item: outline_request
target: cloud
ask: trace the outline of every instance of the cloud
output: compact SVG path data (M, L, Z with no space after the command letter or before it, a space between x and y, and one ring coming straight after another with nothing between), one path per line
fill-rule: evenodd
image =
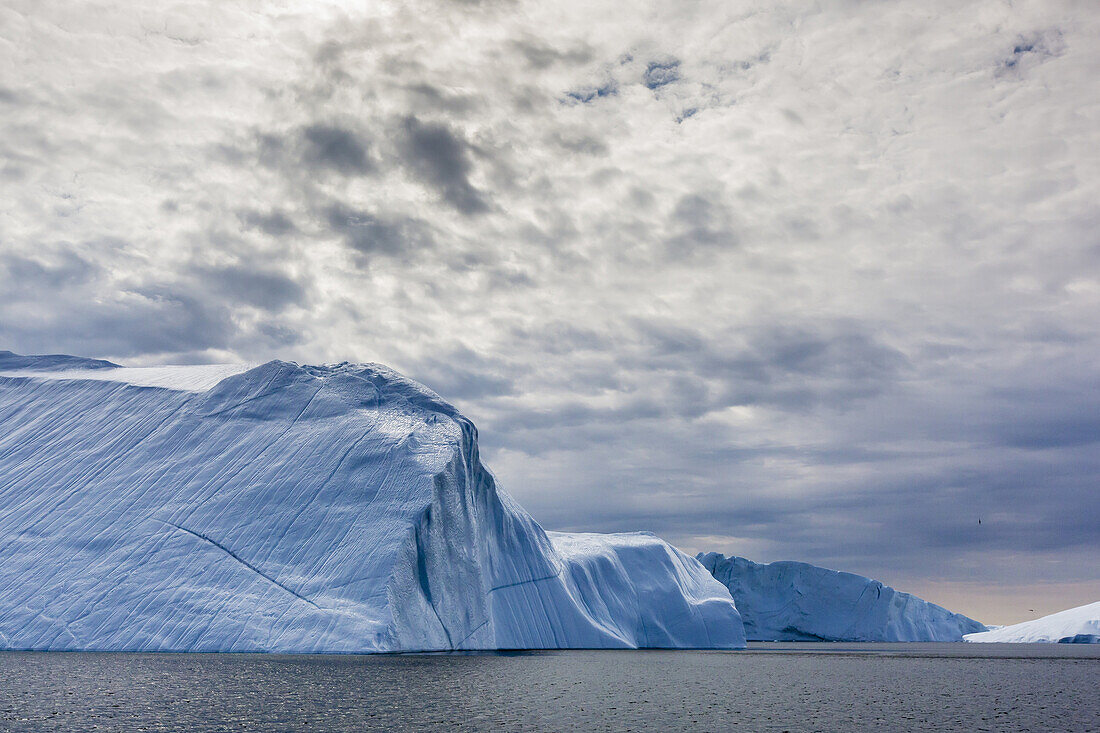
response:
M238 303L252 305L271 312L279 312L291 305L303 304L307 297L306 290L301 284L279 272L250 266L237 265L221 267L200 267L195 270L195 276L203 281L202 288L219 294L226 299Z
M737 246L740 241L740 236L734 223L734 217L723 196L709 192L687 194L678 200L669 217L669 228L672 234L666 242L674 257L685 257L690 256L699 250L711 247L724 248Z
M680 62L677 60L671 60L660 62L651 62L647 65L643 77L643 83L650 89L656 89L666 85L674 83L680 79Z
M262 349L294 343L299 338L286 326L273 333L271 321L290 306L303 304L308 294L300 284L276 269L256 264L214 267L204 264L184 268L174 277L148 277L128 272L127 242L98 241L77 245L66 243L39 246L37 255L0 255L0 275L9 285L0 296L0 336L28 352L50 351L50 345L62 341L68 343L67 350L115 354L121 357L166 356L185 361L205 361L226 350L232 339L252 341L252 348ZM248 316L233 311L241 305L260 310L260 317ZM46 293L52 308L41 307ZM90 259L98 254L103 262L96 263Z
M437 190L446 202L466 216L486 212L489 207L482 194L469 181L472 165L469 143L455 131L445 124L434 122L425 123L410 115L402 122L403 136L400 143L400 149L407 163L416 176Z
M302 161L308 166L332 170L347 175L362 175L370 172L372 168L366 145L354 132L338 126L322 124L310 124L301 131L303 146Z
M590 62L593 58L593 51L587 44L580 42L566 50L559 49L536 37L526 37L512 42L512 48L518 51L531 67L540 70L546 69L555 64L562 63L569 65L580 65Z
M572 89L566 92L566 97L579 103L586 104L605 97L615 96L618 92L618 86L614 80L609 80L596 85L588 85Z
M253 210L246 210L238 213L239 218L244 226L257 229L272 237L281 237L296 231L297 227L285 212L276 209L268 212L264 212Z
M1003 65L1005 69L1015 69L1022 64L1030 66L1033 61L1042 62L1047 57L1060 55L1065 50L1062 32L1055 29L1041 32L1035 32L1020 36L1014 45L1011 54L1004 60Z
M366 212L347 208L342 204L337 203L326 207L324 220L328 231L339 234L350 248L364 254L376 254L396 256L407 255L432 246L432 240L425 226L420 221L392 218L387 220Z
M186 354L226 348L234 329L227 309L195 295L160 286L151 286L114 293L109 299L94 299L92 287L76 287L62 299L55 311L39 311L31 298L4 298L0 305L1 320L0 335L7 341L22 344L21 348L29 353L49 351L49 345L58 341L66 342L71 350L117 354L131 357L146 354ZM36 281L37 286L47 283L55 273L50 273Z
M415 109L427 113L445 112L450 115L459 116L469 114L479 107L480 101L468 95L440 89L429 83L421 82L412 84L406 87Z

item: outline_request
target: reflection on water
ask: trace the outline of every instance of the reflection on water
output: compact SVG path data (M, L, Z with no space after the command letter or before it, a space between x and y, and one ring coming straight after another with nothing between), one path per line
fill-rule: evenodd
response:
M753 644L748 652L639 651L635 652L579 651L451 655L328 656L135 654L117 653L0 653L0 730L344 731L418 729L547 731L730 730L1100 730L1100 645L850 644Z

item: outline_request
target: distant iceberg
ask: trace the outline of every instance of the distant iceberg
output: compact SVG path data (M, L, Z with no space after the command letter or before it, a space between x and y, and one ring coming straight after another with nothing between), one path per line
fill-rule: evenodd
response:
M765 564L712 552L696 556L701 563L728 588L738 607L748 640L777 641L851 641L884 642L960 641L965 633L985 631L986 626L974 620L862 576L827 569L799 562L776 562Z
M595 535L546 532L503 491L479 459L476 429L467 418L426 388L380 365L301 366L276 360L251 369L246 365L135 368L66 356L26 357L0 351L0 617L0 649L351 652L519 648L744 647L742 623L728 591L697 562L650 534Z
M983 632L969 634L964 637L967 642L1049 643L1100 643L1100 601L1049 615L1036 619Z

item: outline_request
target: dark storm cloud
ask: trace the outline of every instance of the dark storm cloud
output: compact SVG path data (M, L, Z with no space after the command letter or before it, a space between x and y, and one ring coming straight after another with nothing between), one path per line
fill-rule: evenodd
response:
M686 194L678 200L669 217L669 227L671 234L665 242L670 254L675 257L684 257L714 248L725 249L737 246L740 242L740 233L736 230L734 216L724 197L716 192Z
M277 321L265 320L258 325L257 330L259 337L258 341L268 347L275 349L284 349L296 347L303 339L303 334L288 326Z
M775 501L749 491L718 506L706 501L705 493L694 497L688 489L676 491L682 500L660 519L668 535L686 537L696 534L701 526L724 526L747 542L782 545L782 554L768 559L800 559L843 569L892 567L910 574L970 553L1019 552L1023 546L1041 551L1094 546L1100 539L1100 527L1091 519L1100 505L1089 493L1058 486L1053 502L1035 502L1034 486L1050 468L1013 459L1008 466L1016 475L984 470L965 477L952 470L931 476L913 475L904 478L882 474L844 484L843 491L799 498L798 502ZM611 511L598 522L607 532L646 522L645 508L624 515ZM774 450L746 453L742 470L761 460L789 460L795 456ZM962 567L937 569L939 577L965 579L970 571ZM913 547L930 548L914 557Z
M304 144L302 158L307 165L329 169L347 175L362 175L370 172L373 168L366 144L357 133L337 125L323 124L312 124L300 131Z
M581 44L565 50L558 49L536 38L525 38L527 39L513 41L512 45L525 59L530 66L539 70L546 69L557 63L563 63L569 65L586 64L594 59L594 51L586 44Z
M445 124L436 122L422 122L417 117L408 116L401 122L400 149L405 162L419 179L433 188L452 206L466 216L484 213L489 207L482 193L470 183L469 178L472 168L470 145L460 133Z
M471 96L446 91L426 82L420 82L406 86L415 108L419 111L431 114L445 112L451 115L461 116L474 110L479 106L479 100Z
M257 229L270 236L278 238L298 230L295 224L282 210L274 209L266 212L254 210L247 210L239 213L238 218L245 227Z
M607 500L619 490L608 486L600 497L575 496L586 507L583 521L575 509L563 508L559 494L539 506L548 523L565 528L618 531L647 526L687 547L726 545L727 550L771 560L796 559L887 578L900 573L913 578L932 571L940 579L970 580L975 572L971 559L1000 553L1017 558L1025 547L1034 552L1086 551L1100 540L1100 527L1092 519L1100 509L1100 496L1078 478L1100 469L1098 458L1072 450L1047 458L1021 456L1010 449L980 449L968 459L931 466L906 449L852 453L844 443L834 443L828 433L818 436L826 461L795 446L756 446L708 451L708 443L718 440L712 429L686 430L666 418L639 423L624 422L612 429L601 429L585 418L577 421L561 451L575 455L579 450L569 442L605 445L602 454L624 472L635 460L660 467L646 474L631 473L631 503ZM781 483L759 481L764 465L811 466L819 490L793 493ZM718 503L697 473L704 464L714 469L713 480L723 480L733 489ZM669 450L658 449L646 435L656 431L669 441ZM562 430L528 433L532 444ZM1050 568L1060 578L1076 577L1071 567ZM580 461L572 469L582 474L598 468ZM729 535L728 540L698 538L710 534ZM721 435L725 444L745 436ZM846 451L849 455L838 463L832 461ZM663 507L657 519L653 506Z
M515 325L509 329L508 336L509 341L524 349L539 349L545 353L557 355L596 351L610 348L610 340L607 335L596 329L568 321L550 319L537 324Z
M290 306L303 304L308 296L302 285L278 271L268 270L252 265L245 266L237 265L225 267L196 267L195 274L201 282L201 287L229 302L251 305L267 311L278 312Z
M494 359L488 359L465 347L460 347L440 356L421 361L413 377L427 385L440 394L452 395L447 399L464 400L476 400L506 396L513 393L515 379L519 377L514 366Z
M50 351L50 343L61 343L72 352L112 354L122 358L153 353L187 355L225 348L231 339L243 336L232 315L235 305L258 307L265 319L305 300L306 290L279 271L256 265L239 265L217 268L204 265L189 268L173 281L137 281L132 278L117 280L112 269L87 260L88 254L107 251L124 252L128 246L124 241L99 241L79 246L68 244L42 246L39 257L0 255L0 277L12 285L0 291L0 338L30 352ZM59 310L49 311L35 306L45 291L50 293ZM282 333L284 343L297 341ZM268 339L260 337L257 346Z
M346 126L324 122L313 122L288 131L255 130L233 143L217 146L216 153L228 165L250 168L257 162L263 167L280 171L290 178L296 180L313 178L319 173L330 173L350 177L364 176L375 171L375 162L372 158L368 141L358 132Z
M1062 448L1083 447L1100 443L1100 386L1090 379L1063 377L1059 385L1018 385L1011 388L991 389L985 396L993 408L985 424L991 443L1002 446L1040 451Z
M1016 447L1038 449L1071 446L1080 446L1100 443L1100 415L1095 411L1096 407L1092 406L1088 413L1082 412L1029 422L1025 424L1017 422L1002 427L1001 436L1006 444Z
M588 354L590 367L577 366L563 386L575 391L575 398L503 417L493 426L500 431L502 446L534 455L560 449L571 432L581 445L591 440L586 430L621 429L636 422L693 420L734 407L768 408L794 414L823 410L845 412L895 386L910 364L900 352L880 342L866 325L849 322L804 320L730 335L727 343L703 331L657 322L636 320L622 324L613 340L569 326L559 326L553 333L543 330L533 337L549 353ZM594 406L580 399L588 393L614 390L620 396L613 404ZM847 458L836 457L837 461L866 460L874 454L864 452L860 458L849 447ZM828 462L832 451L845 451L840 445L813 460ZM517 347L532 334L515 333ZM547 443L545 433L553 431L557 437Z
M903 354L879 341L870 330L857 324L841 322L820 324L784 324L765 330L758 330L750 339L749 348L731 358L711 357L704 365L727 375L731 399L737 404L772 403L791 409L803 409L822 404L842 408L849 400L872 396L885 387L908 363Z
M66 288L78 287L88 283L100 274L101 267L68 249L62 249L46 259L39 259L9 254L0 254L0 263L9 297L18 291L29 295L37 295L44 291L60 291Z
M225 145L220 148L219 152L226 162L236 165L250 164L249 153L253 153L260 164L268 168L275 168L286 163L288 143L282 135L266 132L256 132L253 137L240 147L232 145Z
M349 247L363 254L374 254L394 256L408 256L433 246L429 230L424 223L417 220L391 217L383 217L364 211L353 209L339 203L327 205L323 212L324 223L329 230L338 234Z
M822 558L833 565L855 567L889 558L888 565L918 573L924 564L944 562L967 553L1016 553L1025 547L1038 552L1095 545L1100 539L1100 525L1091 519L1100 508L1098 498L1075 482L1051 481L1049 462L998 451L997 455L1006 462L1000 467L982 466L961 472L956 466L932 473L914 472L907 476L881 472L844 486L843 499L828 494L800 503L786 511L779 509L760 515L759 526L749 530L762 541L789 528L786 542L794 556ZM1073 472L1095 470L1100 462L1064 456ZM912 556L912 547L934 548L922 558ZM942 576L966 576L965 569L940 570ZM1046 484L1049 493L1039 502L1034 488ZM690 531L691 515L687 515L682 530ZM796 519L797 515L814 518L812 522ZM882 468L897 466L883 461Z
M118 307L93 315L88 329L89 333L104 333L116 329L120 335L118 350L111 350L125 355L123 343L128 346L130 354L147 352L164 353L201 350L226 347L234 331L230 310L220 303L212 302L201 293L187 293L170 286L152 285L137 288L130 292L140 299L138 307L125 309Z
M225 347L236 330L229 310L198 295L185 294L163 286L143 286L133 290L120 292L109 300L96 299L94 290L83 288L65 293L63 302L69 307L64 318L52 313L32 313L18 302L0 301L0 337L10 343L17 343L26 351L36 353L50 350L49 343L63 343L66 350L85 353L109 353L123 357L154 353L181 354Z
M582 133L570 134L564 131L558 131L549 136L552 143L571 153L596 156L608 155L609 148L605 140L595 135Z

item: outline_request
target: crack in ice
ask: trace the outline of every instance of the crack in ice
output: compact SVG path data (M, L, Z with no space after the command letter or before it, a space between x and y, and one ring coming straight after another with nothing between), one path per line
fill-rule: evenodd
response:
M174 523L162 520L156 519L154 521L173 527L208 543L216 547L235 560L250 570L286 592L320 610L324 610L313 601L290 588L242 558L225 546L205 535Z

